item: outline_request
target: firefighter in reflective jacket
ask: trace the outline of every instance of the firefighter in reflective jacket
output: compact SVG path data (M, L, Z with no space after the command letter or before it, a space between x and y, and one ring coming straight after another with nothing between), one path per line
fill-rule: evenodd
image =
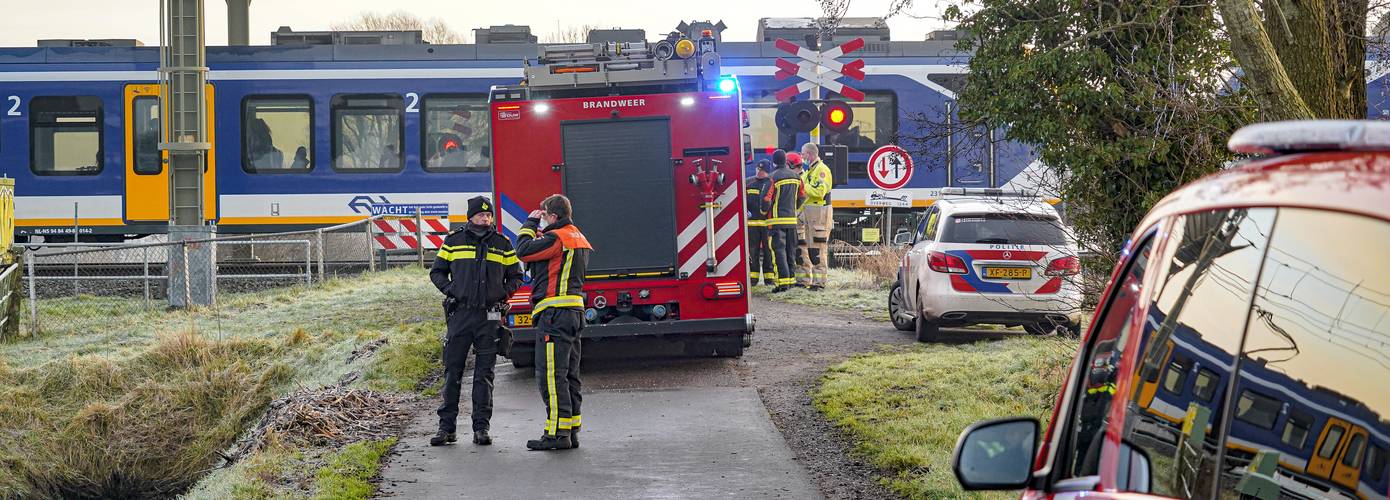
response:
M489 422L491 416L494 370L498 349L500 321L506 300L520 286L522 274L518 259L510 241L493 228L492 203L485 197L475 197L468 201L469 224L447 235L430 270L431 282L445 295L444 304L447 328L447 336L443 350L444 376L443 401L438 410L439 430L429 443L436 446L454 442L462 375L471 346L475 354L472 395L472 427L475 445L490 445Z
M533 450L560 450L578 447L577 435L581 425L581 383L580 378L581 347L579 334L585 324L582 313L585 303L582 289L588 258L593 248L571 220L572 212L570 201L558 193L543 200L540 209L533 212L518 233L517 253L520 260L527 263L532 277L532 315L536 330L535 369L540 391L546 408L545 428L541 439L527 441L527 448ZM543 219L546 223L545 231L540 232L539 226Z
M759 160L756 165L756 173L754 177L750 177L745 180L746 197L745 202L748 212L747 220L749 249L749 280L751 285L757 285L760 280L766 285L774 285L777 277L773 262L767 224L768 212L763 203L763 199L771 187L770 173L771 169L771 162L767 160Z
M777 149L771 157L776 168L771 176L772 187L764 197L764 202L768 210L768 230L771 237L774 265L778 276L773 293L783 292L795 283L793 257L797 244L797 218L796 209L804 197L804 190L799 176L788 167L786 152Z
M822 290L826 286L828 275L828 242L833 221L833 210L830 204L831 198L830 194L833 181L831 171L819 157L819 147L814 143L807 143L802 147L801 156L806 165L803 170L802 179L805 189L806 199L801 215L800 239L804 242L806 266L804 272L808 275L810 290ZM804 271L800 268L796 271L800 274Z

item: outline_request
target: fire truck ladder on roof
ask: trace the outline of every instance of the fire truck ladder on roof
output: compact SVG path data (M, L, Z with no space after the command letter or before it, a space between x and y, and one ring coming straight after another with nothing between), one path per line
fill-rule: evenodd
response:
M716 81L720 74L720 59L712 39L695 42L679 38L674 44L670 39L652 44L645 42L610 42L582 44L541 45L535 65L528 61L524 69L527 88L536 89L588 88L633 85L686 84ZM679 57L680 51L671 47L687 47L688 57Z

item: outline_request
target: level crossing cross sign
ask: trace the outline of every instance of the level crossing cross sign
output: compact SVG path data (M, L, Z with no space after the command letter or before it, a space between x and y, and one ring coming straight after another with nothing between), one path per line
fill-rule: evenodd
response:
M881 189L889 191L896 190L904 186L911 179L913 171L913 160L906 150L895 145L884 145L873 152L866 166L870 180Z
M863 92L838 82L841 77L848 77L861 82L865 78L863 58L845 62L835 60L846 54L861 49L865 44L863 38L856 38L840 45L820 52L814 51L780 38L774 43L777 48L802 59L799 63L780 58L775 61L778 70L774 75L778 81L799 76L803 81L778 91L775 95L779 101L788 101L798 94L811 90L816 87L822 87L854 101L862 101L865 97Z

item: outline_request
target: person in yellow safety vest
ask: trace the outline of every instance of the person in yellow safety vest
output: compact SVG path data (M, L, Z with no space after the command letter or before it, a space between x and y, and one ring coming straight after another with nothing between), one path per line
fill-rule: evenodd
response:
M800 219L799 236L806 251L805 260L807 264L805 271L810 289L818 291L823 290L827 282L829 257L828 242L833 224L833 209L831 205L831 193L833 178L830 169L819 157L819 149L816 143L807 143L802 147L801 156L807 166L803 170L801 176L806 192L806 200ZM799 268L797 272L799 279L803 271Z
M799 176L789 167L786 153L780 149L773 152L772 159L775 169L771 174L772 186L764 197L764 203L768 210L768 229L772 242L774 265L777 275L776 287L771 292L778 293L785 291L794 283L792 260L796 242L796 207L803 202L804 193Z
M801 229L804 225L805 187L803 180L802 191L803 195L799 200L795 210L797 219L796 232L796 247L794 251L794 258L795 266L794 270L795 286L806 288L810 286L811 275L809 271L808 248L808 243ZM787 162L789 167L798 179L804 179L805 163L800 153L793 152L787 154Z
M768 160L764 159L756 162L756 176L745 179L745 203L748 214L747 223L749 281L754 286L761 282L767 285L774 285L777 277L773 264L770 236L768 232L768 209L763 204L763 199L772 186L769 174L772 169L772 163Z

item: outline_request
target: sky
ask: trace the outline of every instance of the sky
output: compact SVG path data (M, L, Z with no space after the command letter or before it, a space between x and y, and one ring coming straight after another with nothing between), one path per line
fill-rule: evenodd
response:
M646 29L649 41L673 29L681 20L723 20L728 27L722 38L728 41L750 41L756 36L757 20L762 17L812 17L821 15L817 0L708 0L690 3L688 8L676 8L669 3L638 0L538 0L500 2L471 0L320 0L253 0L250 6L250 40L253 45L269 45L270 32L287 25L297 31L326 30L331 23L344 21L361 12L402 10L424 17L438 17L470 39L474 28L505 24L528 24L540 38L563 27L587 25ZM135 38L150 46L158 45L159 0L0 0L0 47L34 47L37 39L60 38L92 39L111 38ZM889 20L893 40L922 40L927 32L945 27L939 15L951 3L947 0L918 0L908 16L897 16ZM226 8L224 0L206 0L206 33L208 46L226 44ZM890 0L853 0L848 16L882 16Z

